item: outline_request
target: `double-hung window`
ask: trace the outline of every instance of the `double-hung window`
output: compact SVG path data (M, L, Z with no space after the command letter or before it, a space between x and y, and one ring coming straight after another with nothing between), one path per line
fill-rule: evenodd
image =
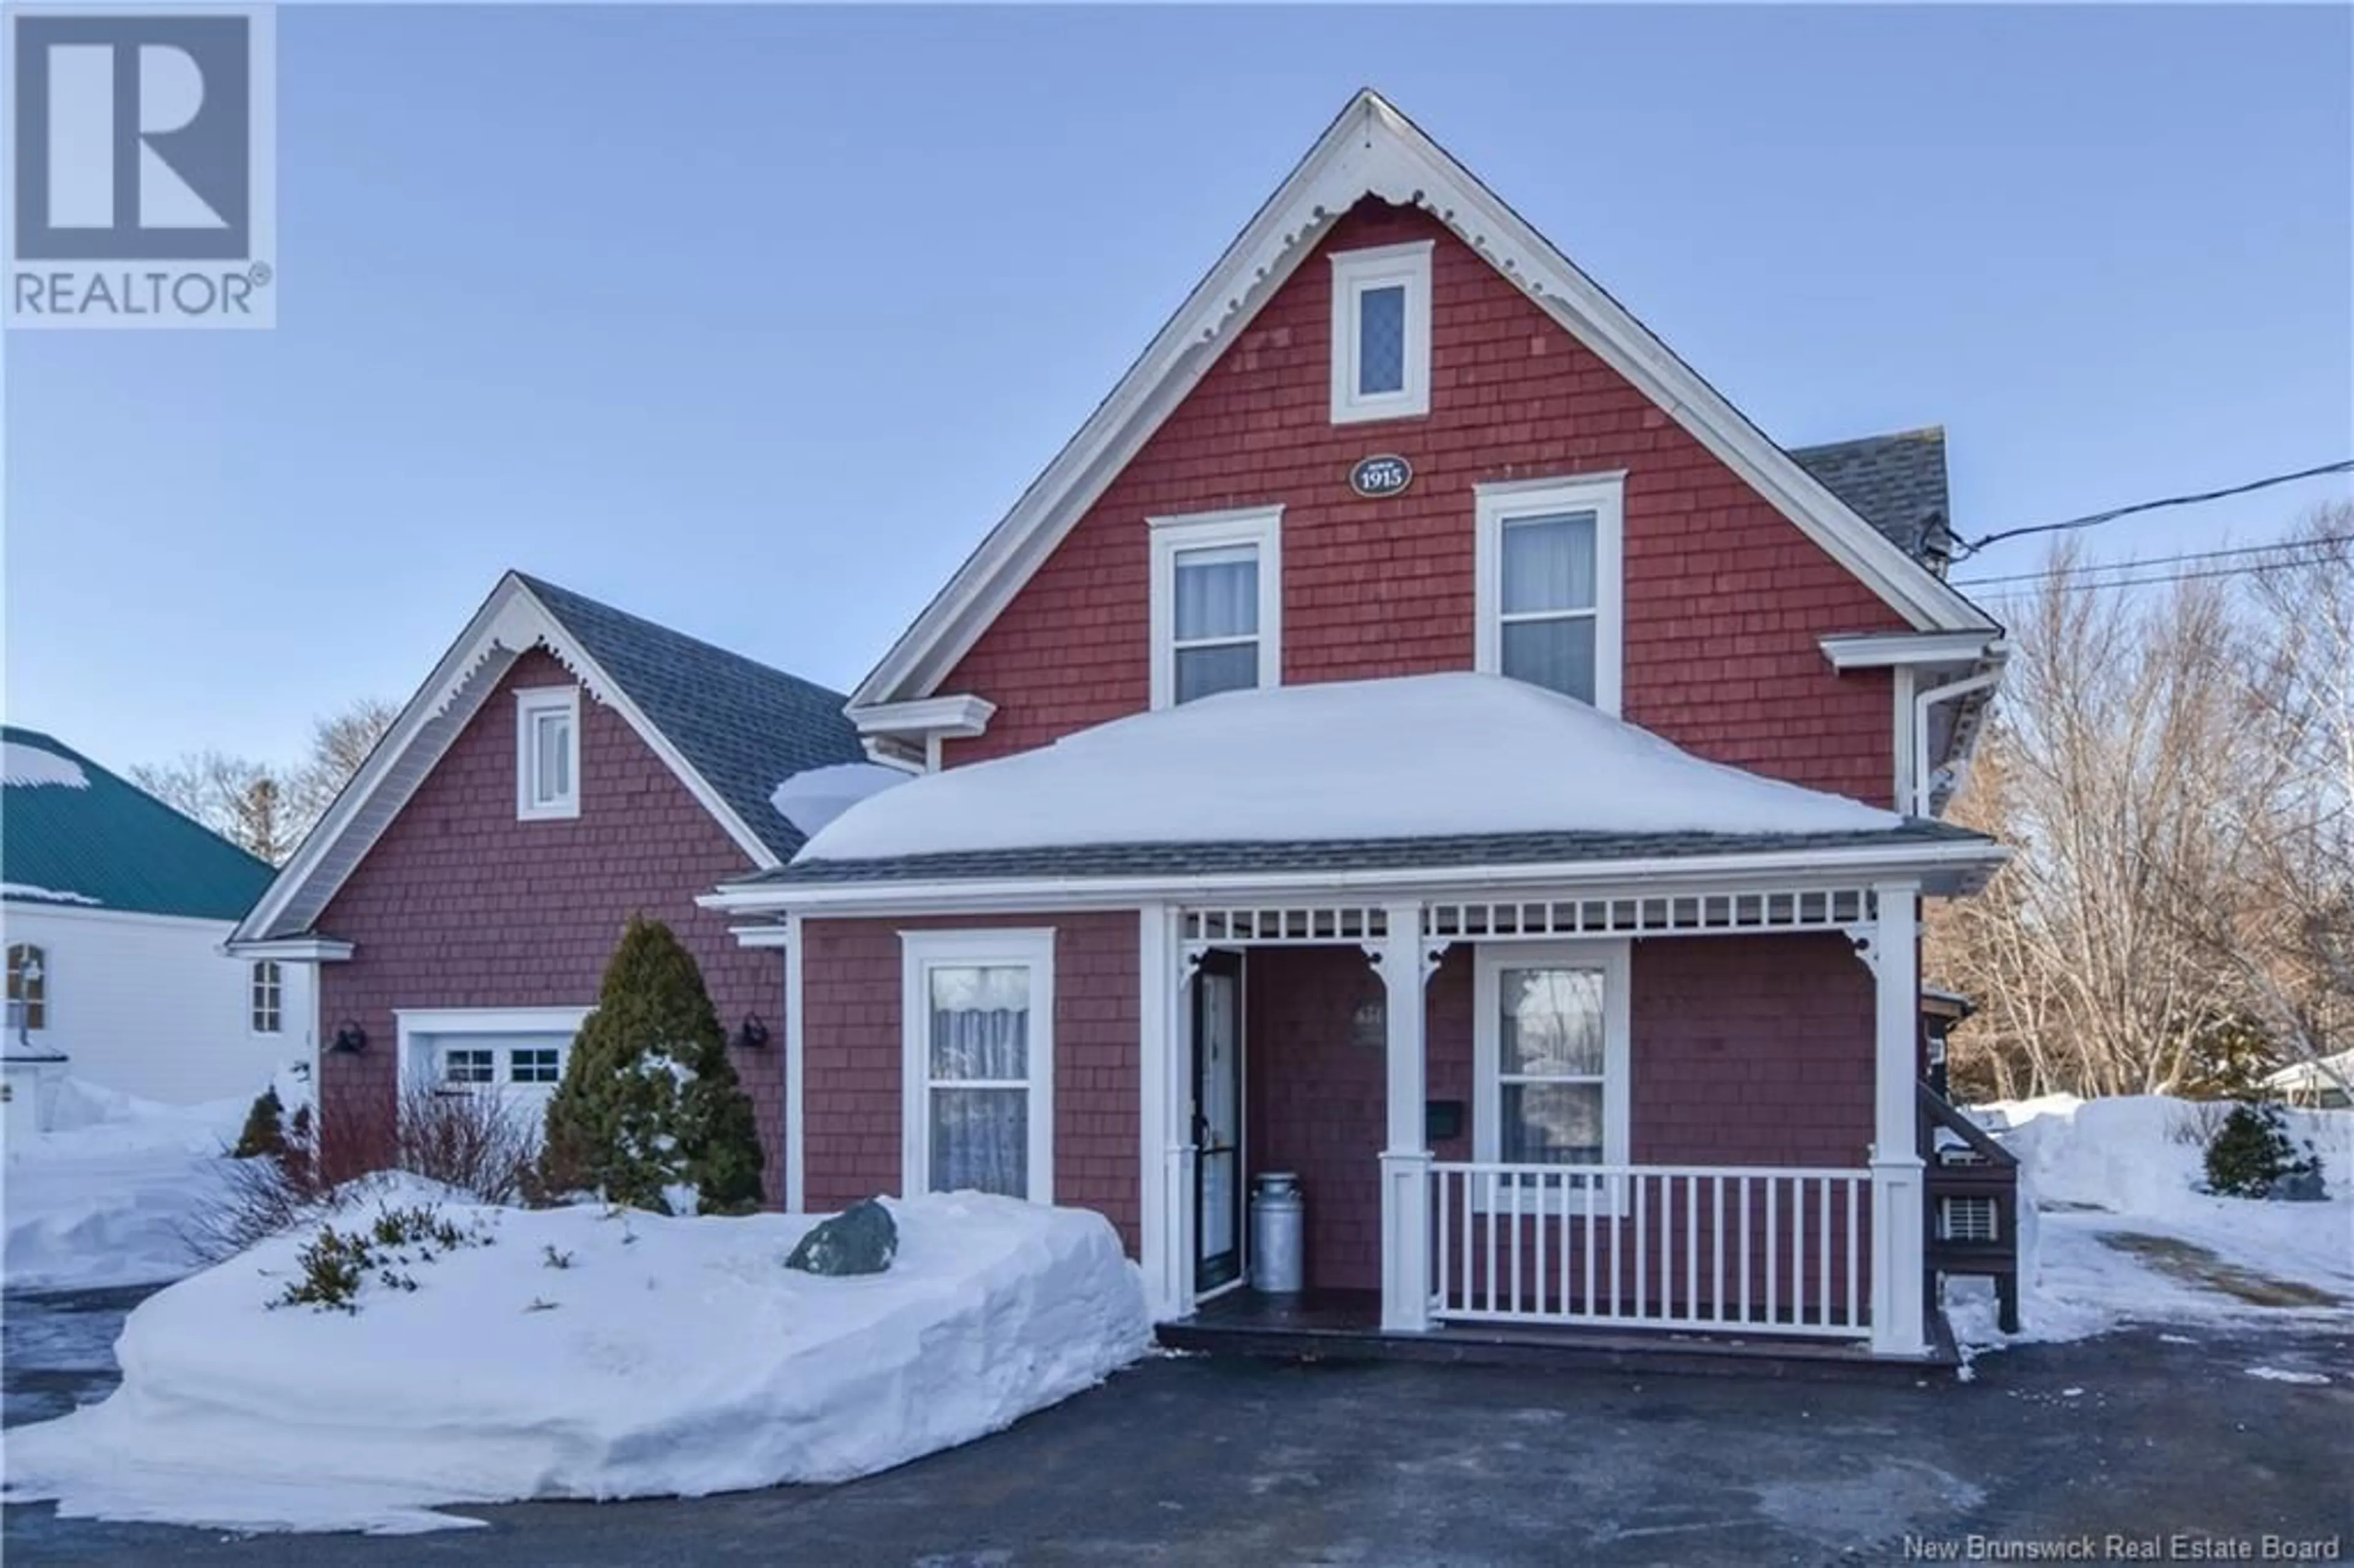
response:
M46 1029L48 977L45 949L37 945L14 944L6 948L5 983L12 1025L20 1022L23 1028L28 1031Z
M522 690L517 693L517 816L522 820L577 818L579 813L579 688L576 686Z
M975 1190L1042 1202L1052 1202L1054 933L1050 930L903 932L905 1086L903 1173L905 1193Z
M1477 1096L1472 1124L1476 1159L1527 1167L1564 1167L1559 1178L1538 1172L1517 1178L1522 1187L1553 1193L1582 1190L1594 1181L1576 1169L1625 1164L1628 1156L1629 1046L1628 944L1619 941L1483 944L1475 969L1474 1062Z
M1430 407L1431 240L1333 253L1331 420L1335 424L1426 415Z
M1583 479L1503 482L1479 486L1476 499L1477 668L1553 690L1616 715L1621 699L1621 569L1624 476L1613 474Z
M1150 633L1151 641L1150 701L1154 708L1172 706L1226 691L1279 685L1281 597L1280 506L1151 519Z
M274 1034L282 1032L282 968L277 960L262 959L251 963L249 978L249 1025L251 1033Z

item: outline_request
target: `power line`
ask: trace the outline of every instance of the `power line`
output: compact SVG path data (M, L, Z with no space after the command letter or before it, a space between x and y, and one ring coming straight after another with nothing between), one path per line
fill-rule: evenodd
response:
M2080 580L2053 584L2053 591L2074 593L2103 589L2162 585L2253 575L2268 571L2312 567L2326 564L2322 559L2315 558L2296 561L2265 561L2243 563L2193 571L2164 573L2147 576Z
M2354 542L2354 533L2283 541L2272 544L2184 553L2117 562L2058 568L2048 567L2027 572L1954 580L1953 587L1969 588L2036 581L2055 577L2114 572L2137 572L2158 567L2257 555L2276 555L2285 557L2276 562L2255 562L2250 569L2265 569L2274 565L2291 567L2315 563L2291 558L2299 551Z
M1967 558L1992 544L2023 536L2095 526L2126 516L2161 509L2204 503L2284 484L2340 472L2354 471L2354 459L2346 459L2291 472L2278 473L2245 482L2207 492L2181 494L2122 506L2062 521L1999 531L1956 544L1957 558Z

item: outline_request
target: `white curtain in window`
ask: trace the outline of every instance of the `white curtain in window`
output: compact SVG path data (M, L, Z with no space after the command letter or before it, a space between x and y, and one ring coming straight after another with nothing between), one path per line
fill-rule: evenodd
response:
M1174 637L1179 643L1229 638L1255 637L1258 630L1257 547L1244 546L1178 552L1174 559L1175 590Z
M1501 627L1501 666L1502 673L1592 704L1595 694L1595 620L1590 615L1508 622Z
M1596 518L1591 512L1508 522L1502 529L1502 610L1505 615L1593 609L1596 603Z
M535 726L537 752L536 769L538 794L542 800L559 800L570 794L567 738L568 720L565 715L550 713L538 715Z
M973 1190L1028 1198L1030 971L1022 966L942 966L930 972L930 1184L933 1191Z

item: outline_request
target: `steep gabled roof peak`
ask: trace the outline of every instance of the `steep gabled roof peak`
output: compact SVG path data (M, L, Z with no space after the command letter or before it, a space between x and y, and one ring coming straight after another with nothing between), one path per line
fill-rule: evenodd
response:
M1729 468L1919 630L1996 630L1985 614L1869 522L1755 426L1618 302L1376 90L1359 89L1107 397L861 684L852 701L860 707L928 697L1037 567L1210 368L1225 339L1266 304L1338 219L1368 196L1429 213L1690 432Z

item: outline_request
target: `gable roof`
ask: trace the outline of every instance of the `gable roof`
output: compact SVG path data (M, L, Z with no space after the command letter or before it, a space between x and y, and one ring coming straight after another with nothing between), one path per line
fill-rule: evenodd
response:
M806 769L866 759L840 694L538 578L510 571L505 575L235 934L233 942L263 942L304 934L522 653L543 647L632 727L758 869L781 864L799 850L805 836L769 801L778 783Z
M267 863L48 735L13 726L0 727L5 748L5 790L0 790L0 893L8 903L31 907L83 908L228 921L242 916L275 874Z
M1216 360L1224 346L1284 284L1331 224L1368 195L1429 211L1571 334L1651 399L1917 630L1997 630L1989 618L1771 440L1574 263L1377 92L1357 93L1079 429L859 685L854 708L930 697L965 652Z
M695 770L779 859L789 859L800 847L804 834L771 805L770 795L786 778L810 769L866 760L854 728L844 715L845 695L527 575L516 577L573 635L578 645L677 749Z
M1949 556L1951 538L1945 437L1943 428L1931 428L1792 450L1788 455L1870 524L1915 559L1935 565Z

